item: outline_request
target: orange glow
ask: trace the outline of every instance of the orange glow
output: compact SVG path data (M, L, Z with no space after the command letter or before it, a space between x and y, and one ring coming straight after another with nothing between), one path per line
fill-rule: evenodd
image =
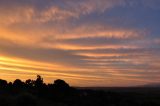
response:
M8 1L3 0L3 2L0 1L0 78L12 81L16 78L19 78L24 80L31 77L32 78L38 74L42 75L47 82L51 82L57 78L66 80L73 85L78 86L111 86L130 85L137 81L135 84L141 84L159 81L158 75L160 75L160 69L159 65L160 59L160 50L159 46L160 42L159 31L159 24L147 20L158 19L156 14L148 14L148 9L152 9L153 13L156 13L154 7L143 6L139 8L144 11L133 11L138 8L138 5L134 7L135 4L144 4L142 3L124 3L126 0L101 0L100 2L97 0L80 0L78 3L73 0L66 0L55 2L48 0L43 4L36 0L34 2L30 0L26 2ZM134 5L126 9L118 9L127 6L130 4ZM135 15L144 15L138 12L144 12L146 16L142 17ZM135 9L129 10L131 7ZM117 8L118 14L115 12ZM123 14L122 10L126 11ZM115 9L114 12L110 10ZM144 9L140 8L144 7Z

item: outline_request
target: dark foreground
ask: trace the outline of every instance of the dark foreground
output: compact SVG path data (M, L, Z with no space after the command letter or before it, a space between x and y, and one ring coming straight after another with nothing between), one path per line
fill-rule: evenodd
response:
M52 84L48 84L47 86L44 82L43 84L43 79L39 76L38 75L36 80L30 80L30 79L25 82L23 82L20 80L15 80L14 83L8 83L4 80L0 80L0 106L160 106L160 89L158 88L145 88L141 87L133 88L106 88L100 89L84 88L86 89L74 88L70 87L65 81L61 80L57 80Z

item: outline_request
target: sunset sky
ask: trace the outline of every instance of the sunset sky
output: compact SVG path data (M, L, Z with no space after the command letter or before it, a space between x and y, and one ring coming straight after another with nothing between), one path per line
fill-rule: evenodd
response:
M130 86L141 85L149 83L160 83L160 0L0 0L0 79L5 79L9 81L13 81L17 78L24 80L29 79L27 78L35 79L37 74L42 75L46 83L51 83L56 79L63 79L73 86Z

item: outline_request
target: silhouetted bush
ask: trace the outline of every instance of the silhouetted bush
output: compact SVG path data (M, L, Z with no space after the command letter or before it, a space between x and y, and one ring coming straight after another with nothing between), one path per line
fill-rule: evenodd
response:
M54 81L54 83L48 85L43 82L43 78L39 75L36 76L38 77L34 80L29 79L24 82L19 79L16 79L13 83L11 82L7 83L7 81L0 79L0 106L160 106L160 89L158 88L119 88L115 88L108 90L104 91L100 90L81 89L77 89L69 86L70 85L63 80L59 79L58 79Z

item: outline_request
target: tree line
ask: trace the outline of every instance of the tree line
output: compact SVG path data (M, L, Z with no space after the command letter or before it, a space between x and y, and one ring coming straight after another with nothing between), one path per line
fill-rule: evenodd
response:
M43 78L39 75L38 74L36 80L29 79L25 81L21 81L20 79L16 79L15 81L11 82L7 82L6 80L0 79L0 106L160 106L160 90L155 89L139 88L126 88L124 89L125 93L118 88L114 88L106 91L97 90L85 89L81 89L70 87L69 84L64 81L65 80L58 79L49 84L44 83ZM130 93L125 91L130 90Z
M44 83L43 78L39 75L36 76L38 77L34 80L30 79L28 79L25 81L24 82L19 79L14 80L16 81L10 82L5 81L7 80L0 79L0 89L3 90L1 89L8 90L13 90L17 91L28 90L44 91L42 90L47 91L52 90L52 91L56 90L57 91L64 91L62 92L66 91L66 92L72 89L74 89L70 87L68 83L67 84L64 80L58 79L56 80L52 83L48 84Z

